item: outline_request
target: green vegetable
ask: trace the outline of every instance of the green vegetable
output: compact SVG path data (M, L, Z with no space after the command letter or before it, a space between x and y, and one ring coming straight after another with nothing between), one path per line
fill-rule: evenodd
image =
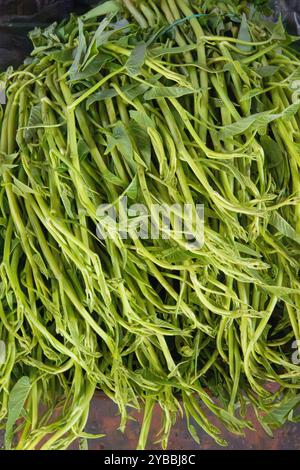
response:
M138 447L145 448L156 403L163 410L159 439L164 448L177 417L183 410L190 433L200 446L199 426L221 445L225 445L219 426L242 436L246 428L254 428L245 415L245 406L252 407L267 432L297 418L296 410L299 405L300 366L294 359L300 344L300 160L299 57L281 26L265 22L244 2L228 2L177 0L107 1L79 18L73 16L59 25L32 32L33 53L19 69L0 73L0 81L6 84L7 104L0 109L0 338L6 345L6 362L0 365L0 419L6 423L6 445L9 449L18 430L16 449L66 449L77 438L83 450L92 436L84 432L93 395L99 389L117 404L120 414L120 430L124 431L131 407L145 411ZM194 216L198 203L205 206L205 245L189 244L183 235L194 233L194 222L184 229L176 227L177 210L188 203ZM168 239L160 216L155 219L158 237L137 236L142 224L156 204L170 208L172 230ZM111 219L107 219L108 237L99 237L100 205L115 211L121 228L118 233ZM126 197L131 210L129 230L124 236L124 209L119 203ZM219 424L210 423L211 413ZM266 385L276 383L276 392ZM138 210L142 203L147 214Z
M11 391L9 395L8 406L8 414L6 426L5 441L5 445L7 449L10 449L12 440L13 432L13 427L16 422L21 416L23 409L24 404L29 393L31 385L28 377L21 377L18 381L14 386Z

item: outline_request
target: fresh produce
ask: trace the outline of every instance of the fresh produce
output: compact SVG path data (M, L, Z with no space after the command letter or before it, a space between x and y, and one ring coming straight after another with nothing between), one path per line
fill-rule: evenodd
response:
M281 23L266 22L244 3L182 0L115 1L111 0L82 15L31 33L34 48L30 58L17 70L8 69L1 77L6 89L7 103L1 107L0 170L1 191L0 196L0 338L6 345L6 359L0 367L0 417L6 428L6 446L21 449L66 449L74 439L95 437L84 433L92 397L99 389L118 404L121 430L125 430L129 408L143 408L144 416L138 448L145 448L155 403L162 407L163 417L159 439L166 448L171 427L183 413L192 436L198 442L198 425L223 446L221 430L207 417L213 414L222 426L239 435L252 426L245 414L249 406L268 433L288 420L298 420L296 411L300 401L300 300L299 289L300 231L300 55L292 49L293 39L286 34ZM138 237L133 224L126 239L108 227L110 236L99 238L99 206L106 203L117 209L119 201L126 196L129 204L142 203L150 212L153 204L205 206L205 245L187 244L174 225L170 238L163 238L164 226L156 239Z

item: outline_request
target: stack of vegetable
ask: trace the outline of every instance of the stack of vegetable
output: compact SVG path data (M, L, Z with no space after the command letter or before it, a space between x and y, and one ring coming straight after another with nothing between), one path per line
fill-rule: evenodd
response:
M191 434L198 441L196 423L223 446L221 432L206 416L214 414L222 426L239 435L252 424L245 417L247 406L252 407L266 431L294 419L299 402L300 296L299 292L300 230L300 60L281 24L258 21L255 11L237 3L198 0L110 0L84 15L31 33L34 51L22 67L2 73L1 80L6 83L7 103L2 106L0 148L1 169L0 226L0 338L7 346L6 362L0 366L0 417L6 425L6 447L11 447L15 421L19 416L17 449L66 449L75 438L90 438L84 431L94 391L100 390L117 403L120 413L120 429L125 430L128 408L144 408L144 417L138 447L145 448L154 405L159 404L164 414L159 439L166 448L170 429L183 411ZM132 229L127 239L115 234L102 240L97 236L98 208L101 203L117 207L121 198L126 196L130 204L142 203L150 209L153 204L205 205L205 242L202 248L185 243L174 228L171 238L140 239Z

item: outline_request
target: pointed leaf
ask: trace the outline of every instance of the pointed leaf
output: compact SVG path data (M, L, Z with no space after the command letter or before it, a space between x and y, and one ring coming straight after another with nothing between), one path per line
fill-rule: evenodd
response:
M129 126L129 130L131 138L135 143L138 151L143 160L146 164L147 168L150 169L151 163L151 141L146 129L133 120Z
M176 97L178 98L185 95L195 93L195 90L192 90L188 88L173 86L169 87L159 86L155 86L145 93L144 98L146 101L149 100L161 98Z
M28 121L27 125L28 127L24 132L24 138L27 144L28 143L29 143L36 134L37 130L33 127L42 123L42 121L41 104L37 104L32 107L30 112Z
M289 119L298 111L300 106L300 102L298 101L287 107L283 112L274 115L271 111L267 111L251 115L245 118L241 118L240 120L232 124L223 127L221 131L223 137L234 136L243 133L249 129L253 130L257 130L261 128L278 119Z
M70 68L69 73L71 80L75 79L76 75L79 71L80 69L80 65L83 54L85 54L87 46L85 37L84 32L84 25L80 18L78 18L78 31L79 29L78 38L78 45L76 49L74 60Z
M147 47L146 43L142 42L136 46L133 50L125 66L129 74L129 75L134 76L138 75L145 61Z
M137 198L139 186L139 181L137 177L137 175L135 175L132 181L126 190L126 192L125 192L129 199L136 200Z
M247 42L251 42L251 38L248 25L247 18L245 14L243 14L238 37L239 40ZM237 44L237 47L242 51L246 52L250 52L252 48L251 47L250 45Z
M300 399L299 395L292 398L281 402L278 406L273 408L271 412L264 416L263 421L269 426L277 428L283 425L286 421L290 412L296 409L300 404Z
M145 111L137 111L131 110L130 113L130 117L134 120L142 127L146 128L146 129L150 127L151 128L155 127L154 123L150 117L149 117Z
M6 425L5 436L5 445L6 449L10 449L13 435L13 428L16 422L21 416L25 401L28 396L31 386L29 378L26 375L18 380L10 392L9 396L8 405L8 416Z
M89 97L87 101L87 109L89 109L92 104L99 101L103 101L107 99L116 97L118 94L114 89L110 88L111 89L107 89L99 91Z

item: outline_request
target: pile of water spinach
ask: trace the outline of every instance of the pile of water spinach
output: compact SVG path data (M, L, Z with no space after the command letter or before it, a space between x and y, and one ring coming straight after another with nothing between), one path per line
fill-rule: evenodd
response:
M0 418L6 430L6 448L29 449L65 449L76 439L94 438L85 432L91 399L99 389L117 404L120 414L120 429L124 431L130 408L145 410L138 447L145 448L155 405L162 409L161 430L157 438L165 448L173 425L183 414L193 438L198 441L198 425L222 445L226 444L217 423L239 436L253 425L245 415L250 406L268 434L288 420L296 421L300 395L300 277L300 59L281 23L267 22L244 3L195 0L109 0L80 17L73 16L59 24L30 32L34 52L18 70L9 69L0 75L7 102L0 107L0 337L3 355L0 367ZM176 228L176 209L188 205L194 214L198 205L204 205L204 245L187 242L188 235ZM167 238L163 221L157 219L158 237L141 236L141 224L149 217L132 210L134 204L143 204L151 215L153 204L170 208L171 229ZM113 207L119 223L124 215L119 202L125 198L131 209L130 227L125 235L108 224L105 236L99 236L99 207Z

